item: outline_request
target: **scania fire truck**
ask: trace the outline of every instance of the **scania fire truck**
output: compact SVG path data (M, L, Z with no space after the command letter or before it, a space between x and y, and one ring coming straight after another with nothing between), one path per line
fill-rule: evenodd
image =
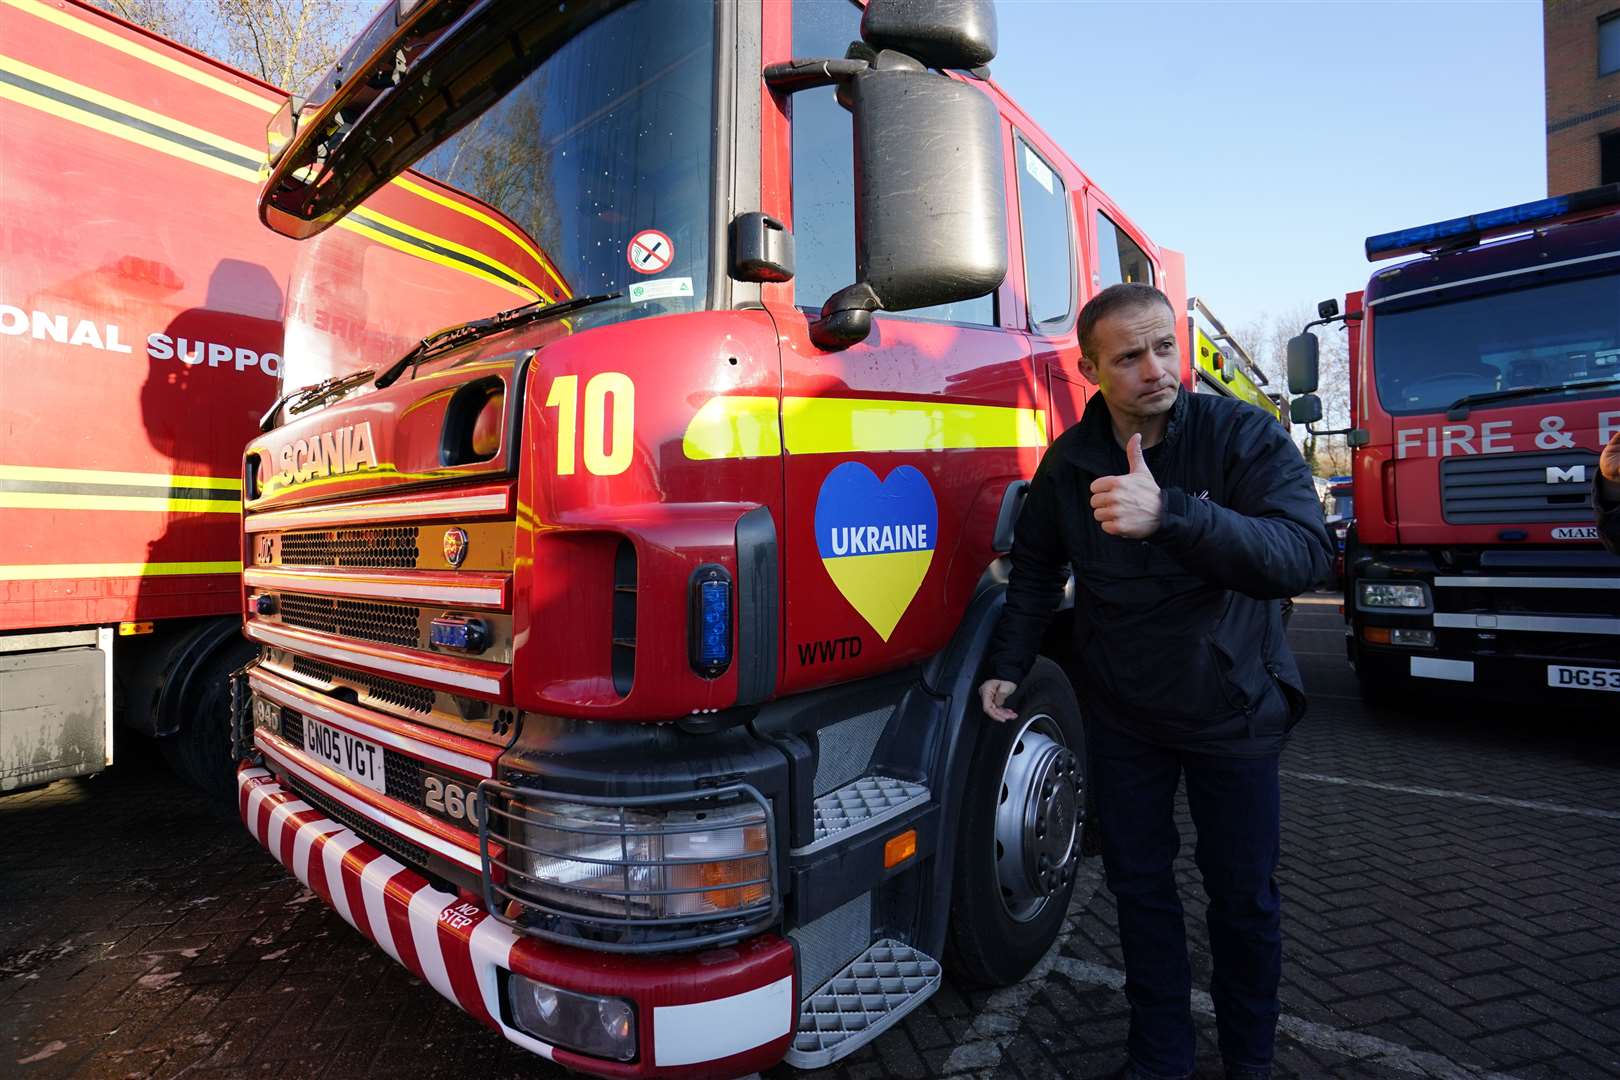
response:
M1355 514L1345 551L1347 647L1365 697L1386 698L1409 679L1482 686L1493 693L1549 692L1564 701L1612 706L1620 689L1620 560L1599 546L1592 502L1598 452L1620 425L1620 184L1367 238L1370 262L1422 251L1424 257L1375 271L1365 290L1320 306L1321 322L1345 321L1350 337L1352 479ZM1317 341L1309 332L1290 342L1289 389L1302 393L1315 390ZM1321 404L1313 395L1297 404L1295 420L1319 420Z
M227 744L227 675L252 655L240 632L240 449L275 396L282 343L282 291L296 246L247 222L261 177L263 125L284 99L274 88L92 8L63 0L0 0L0 523L0 791L96 772L112 762L114 714L136 731L160 737L184 773L229 795L234 790Z
M1084 796L1083 728L1071 686L1053 661L1039 661L1011 725L986 724L974 704L979 663L1002 601L1013 522L1042 447L1086 407L1074 324L1081 302L1113 281L1151 281L1185 306L1179 258L1150 242L991 80L995 14L983 0L854 3L650 0L559 5L485 0L400 1L386 6L340 66L271 121L275 163L259 205L269 227L305 239L290 289L286 381L298 386L245 451L245 632L263 647L239 697L240 811L251 834L343 917L440 994L515 1043L581 1072L604 1076L735 1076L780 1062L821 1065L862 1046L935 991L947 951L959 978L1002 985L1020 979L1053 942L1073 886ZM360 231L417 241L391 223L388 201L431 181L462 215L432 248L479 279L435 294L355 256ZM304 316L306 295L414 342L335 342ZM450 326L429 301L463 309Z

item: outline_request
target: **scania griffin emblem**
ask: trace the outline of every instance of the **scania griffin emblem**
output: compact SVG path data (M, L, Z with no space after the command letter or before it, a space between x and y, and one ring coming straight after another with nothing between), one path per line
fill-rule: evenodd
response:
M446 530L443 536L443 553L446 560L452 568L459 568L465 560L469 545L469 538L467 533L463 528L454 527Z

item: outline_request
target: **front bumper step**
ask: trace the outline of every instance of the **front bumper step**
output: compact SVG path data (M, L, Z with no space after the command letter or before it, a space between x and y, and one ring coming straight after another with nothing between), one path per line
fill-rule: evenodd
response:
M821 1068L865 1046L930 997L941 986L942 966L927 954L894 940L883 940L873 944L813 994L801 1002L798 1029L784 1060L799 1068Z

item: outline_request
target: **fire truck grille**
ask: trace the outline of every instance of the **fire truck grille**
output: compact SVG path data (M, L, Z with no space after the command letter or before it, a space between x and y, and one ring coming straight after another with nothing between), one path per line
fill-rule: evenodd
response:
M403 839L367 818L348 809L339 803L313 790L312 786L290 778L291 787L303 799L375 846L416 867L427 867L428 853L419 846Z
M281 538L281 566L295 566L415 569L418 558L417 527L398 527L326 529L286 533Z
M430 714L433 709L435 694L430 689L364 673L341 668L301 656L294 656L293 671L332 685L344 683L363 688L367 696L371 701L422 714Z
M392 749L384 748L384 771L386 792L389 796L418 808L423 808L423 770L420 762Z
M289 708L283 707L280 714L280 733L282 738L289 743L300 748L304 746L304 723L303 718L300 714Z
M1453 457L1441 461L1441 480L1444 519L1453 524L1592 522L1592 482L1598 456L1590 450L1573 448L1559 451Z
M381 604L313 596L283 595L280 599L281 621L287 625L341 636L415 648L420 641L418 610L401 605Z

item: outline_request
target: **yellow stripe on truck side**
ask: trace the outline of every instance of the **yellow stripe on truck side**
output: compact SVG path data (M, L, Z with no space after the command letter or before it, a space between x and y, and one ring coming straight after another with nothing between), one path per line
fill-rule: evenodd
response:
M265 160L265 152L233 141L9 57L0 55L0 96L136 144L256 183L260 178L259 167Z
M0 480L132 485L158 487L188 487L240 491L242 482L238 478L190 475L26 466L0 465Z
M279 101L191 66L159 51L127 39L91 22L50 6L37 0L0 0L5 5L37 17L202 86L270 113L281 107Z
M110 563L46 564L0 565L0 581L112 578L193 575L233 575L241 573L242 565L238 560L212 562Z
M31 509L237 514L240 510L240 481L233 478L26 466L0 465L0 508Z
M1025 408L952 403L920 399L878 399L835 397L783 397L780 408L780 439L776 430L775 398L739 395L711 398L691 421L683 439L684 454L691 461L774 456L783 450L796 455L1034 447L1045 446L1045 411Z

